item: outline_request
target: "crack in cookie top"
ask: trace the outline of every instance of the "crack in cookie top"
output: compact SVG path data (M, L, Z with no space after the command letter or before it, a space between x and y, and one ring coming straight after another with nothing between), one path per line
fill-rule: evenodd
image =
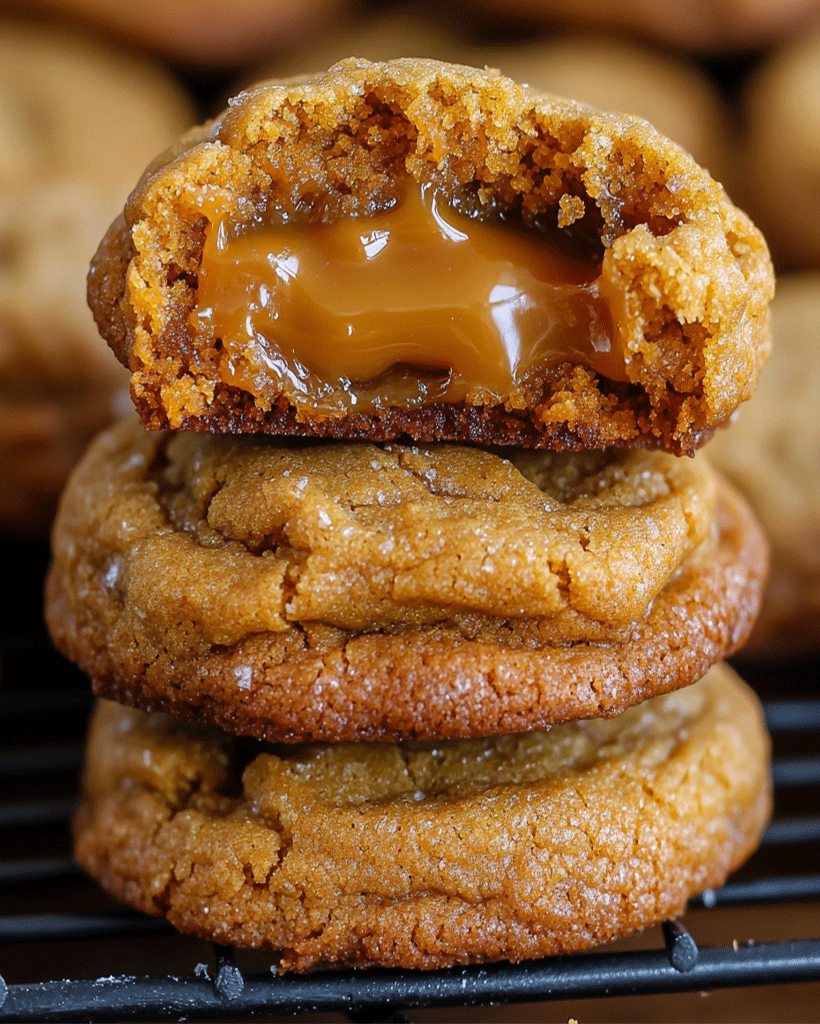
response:
M765 243L751 223L689 156L642 121L532 92L493 72L429 61L401 60L378 64L351 59L308 81L264 84L238 96L216 122L193 131L151 166L99 248L89 278L89 298L101 332L132 371L132 395L146 426L387 440L400 436L572 449L620 444L691 453L751 392L769 347L768 310L774 282ZM373 310L381 317L384 344L373 340ZM472 276L478 249L484 260L480 288ZM415 202L424 221L405 223ZM492 242L471 239L472 233L492 233ZM352 224L353 242L338 239ZM230 309L216 306L227 290Z
M287 749L237 741L227 733L101 702L91 722L81 805L74 819L77 859L108 891L144 912L167 915L176 927L219 942L282 951L279 970L307 971L323 964L431 968L473 961L523 958L570 952L635 931L682 911L689 897L722 881L755 847L771 811L768 740L758 701L724 665L683 691L648 702L610 721L582 721L540 732L424 744L318 744Z
M713 477L704 459L677 459L663 452L607 451L564 453L515 451L509 459L468 445L341 444L266 437L144 431L135 418L103 433L89 450L65 491L53 536L54 558L47 585L46 616L55 644L91 677L96 691L119 701L184 717L204 717L232 731L268 739L388 739L514 732L580 717L610 716L656 693L691 683L743 642L758 608L766 561L763 540L744 505Z
M100 588L120 605L119 619L151 623L168 644L184 622L188 643L230 645L261 631L283 632L296 623L320 623L345 630L375 632L405 625L429 625L473 615L513 619L542 618L560 642L622 637L645 615L656 596L703 543L710 543L716 496L715 479L704 459L680 460L664 453L621 450L585 453L509 452L510 458L463 445L344 444L180 432L145 432L130 419L100 434L67 487L54 537L55 564L71 578L81 566L98 575Z

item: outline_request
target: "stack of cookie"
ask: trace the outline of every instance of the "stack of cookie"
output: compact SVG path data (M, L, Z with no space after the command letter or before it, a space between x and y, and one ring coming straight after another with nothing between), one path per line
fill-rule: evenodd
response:
M191 134L149 169L99 248L89 279L89 298L102 334L132 371L132 395L144 427L127 421L100 436L69 484L56 525L46 613L55 643L90 675L102 700L93 722L76 833L78 860L120 899L215 941L279 951L281 968L304 971L321 964L433 966L576 951L678 914L692 894L717 884L755 848L770 811L767 740L756 698L719 662L745 640L759 605L766 549L748 509L694 452L751 392L767 351L771 269L761 235L690 158L641 121L534 94L493 73L428 61L346 62L307 82L267 85L240 95L220 120Z

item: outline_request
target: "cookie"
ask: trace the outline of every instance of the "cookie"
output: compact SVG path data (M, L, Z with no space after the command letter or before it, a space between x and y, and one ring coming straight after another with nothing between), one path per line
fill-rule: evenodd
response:
M820 196L816 185L820 174L820 28L810 32L777 50L752 76L743 98L746 139L743 154L745 185L742 194L750 210L759 221L779 266L795 268L820 267Z
M184 717L202 716L231 731L270 740L427 738L519 731L578 717L613 715L656 693L691 683L743 641L758 607L766 561L762 536L742 503L714 479L703 460L681 460L659 452L495 453L466 446L372 445L147 432L130 419L103 434L84 458L65 492L53 535L54 559L47 586L47 620L56 645L91 677L99 695Z
M820 273L781 276L772 309L775 338L774 356L764 374L754 402L740 410L735 423L714 437L708 456L745 495L767 535L772 550L771 569L764 596L763 606L745 653L766 654L808 654L820 650L820 404L820 341L816 329L820 318Z
M92 25L121 39L145 46L204 71L209 68L225 68L241 64L274 48L292 44L332 14L333 10L340 6L339 0L275 0L208 0L206 7L198 0L176 0L172 5L159 0L136 3L125 0L27 0L27 7L57 13L85 25Z
M423 54L440 59L499 69L505 75L542 93L567 96L600 109L619 110L645 118L659 131L689 152L717 180L727 185L733 170L735 142L729 117L715 88L693 63L623 38L603 35L569 35L502 46L472 44L448 34L443 26L410 9L394 10L339 24L305 47L282 54L246 85L263 78L277 78L322 71L352 53L369 60L380 61Z
M755 848L770 813L767 736L757 699L726 666L719 666L690 688L654 699L609 721L580 721L542 732L430 743L319 745L289 748L242 744L226 733L101 702L90 730L82 802L75 820L76 858L113 895L148 914L165 914L177 928L218 942L281 951L280 970L304 971L328 964L424 968L575 952L680 914L691 896L722 881Z
M696 52L744 50L787 38L803 29L819 11L818 0L790 0L774 5L753 0L730 0L718 8L709 0L674 0L665 4L650 3L645 0L626 0L617 4L594 0L579 4L573 0L486 0L486 6L501 20L508 33L510 20L516 18L531 31L537 23L552 26L557 23L580 29L605 28L654 40L672 47Z
M714 86L694 63L624 37L589 34L567 34L548 39L523 42L513 45L484 47L476 52L470 62L499 68L502 73L539 91L570 97L602 109L622 110L646 119L658 130L683 148L733 195L732 179L736 142L727 112Z
M110 49L48 29L0 20L0 529L44 532L50 524L64 480L93 435L128 409L128 377L100 339L85 301L87 264L103 232L141 171L146 154L166 145L189 123L193 114L178 88L158 68Z
M574 449L620 444L690 453L750 394L769 347L768 312L773 280L764 239L691 158L640 120L537 95L492 72L428 61L400 60L379 65L351 59L308 82L264 86L238 96L222 118L194 133L148 171L97 251L89 279L89 299L100 330L132 373L131 393L145 426L386 440L401 437Z
M301 41L301 45L276 54L254 77L245 79L245 87L252 87L265 79L280 79L324 71L352 54L371 61L383 61L409 57L422 57L467 64L471 46L456 36L444 22L435 19L430 11L421 6L403 5L397 8L369 9L351 17L351 12L336 22L322 24L319 35Z

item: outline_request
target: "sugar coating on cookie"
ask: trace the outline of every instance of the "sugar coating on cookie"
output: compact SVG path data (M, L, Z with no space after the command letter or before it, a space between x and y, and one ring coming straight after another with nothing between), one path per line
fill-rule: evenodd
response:
M622 110L642 117L688 152L734 195L729 178L734 162L732 130L726 110L713 83L690 61L626 37L585 32L565 34L516 44L482 49L483 63L499 68L503 73L540 91L571 97L602 109Z
M101 695L187 717L202 714L229 730L269 739L385 739L515 731L588 715L612 715L653 694L690 683L742 642L758 608L766 558L762 537L743 504L716 482L703 459L681 460L661 452L517 453L509 456L468 446L371 445L143 431L135 418L106 431L90 449L64 494L53 536L54 558L48 583L47 618L56 644L89 674Z
M281 951L280 970L304 971L327 964L424 968L575 952L681 914L689 897L718 884L753 851L769 816L768 739L757 699L728 668L719 666L692 687L645 703L615 719L574 722L543 732L417 744L342 744L258 750L222 732L101 702L91 726L84 781L84 798L75 820L76 858L112 894L148 914L166 914L176 927L222 943Z
M241 94L216 122L190 134L150 168L98 250L89 278L89 298L100 330L132 373L132 395L145 425L375 439L456 440L573 449L622 444L690 452L749 397L769 346L767 308L773 280L763 237L689 156L638 119L539 95L495 73L430 61L401 60L380 64L351 59L304 83L268 84ZM303 287L321 305L325 291L348 295L349 257L339 257L342 277L303 284L300 232L363 225L361 264L376 267L376 255L397 232L377 219L402 211L406 193L420 187L449 246L467 223L491 224L545 255L567 246L571 297L548 302L537 270L532 290L509 283L510 259L503 256L495 288L490 286L481 316L505 323L526 308L537 323L543 309L556 319L543 336L499 340L509 379L503 373L464 375L464 364L485 366L452 345L469 345L459 331L444 344L440 324L408 331L424 350L400 343L392 359L337 362L355 350L345 343L331 343L328 363L317 367L316 343L326 345L324 308L292 346L289 297ZM445 286L437 258L420 255L383 304L412 308L418 290ZM230 297L228 313L201 295L223 260L231 281L250 279L250 299ZM384 335L391 345L404 328L391 319ZM401 269L376 274L376 292ZM238 244L260 247L255 264ZM366 319L363 298L348 303Z

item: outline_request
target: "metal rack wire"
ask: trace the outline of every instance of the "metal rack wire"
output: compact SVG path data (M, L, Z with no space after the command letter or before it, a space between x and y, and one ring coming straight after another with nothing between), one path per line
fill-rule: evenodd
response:
M820 979L820 938L699 948L681 922L666 922L662 949L595 953L512 965L503 964L429 972L395 971L333 972L297 977L239 970L229 950L213 947L208 968L193 955L183 975L141 977L126 973L83 980L50 977L47 950L57 943L99 943L122 937L137 943L175 935L165 922L94 903L70 856L67 828L77 770L81 761L81 734L90 699L86 682L57 656L43 636L0 641L4 672L0 701L0 970L5 975L8 947L21 944L44 966L39 981L28 983L0 981L0 1021L85 1021L244 1018L257 1014L343 1012L352 1020L401 1020L400 1011L421 1007L467 1006L657 992L680 992ZM706 892L690 905L716 913L728 906L758 907L820 899L820 874L813 872L820 846L820 815L813 814L815 787L820 787L820 700L766 700L767 719L778 746L787 752L775 758L776 814L759 852L744 872L719 890Z

